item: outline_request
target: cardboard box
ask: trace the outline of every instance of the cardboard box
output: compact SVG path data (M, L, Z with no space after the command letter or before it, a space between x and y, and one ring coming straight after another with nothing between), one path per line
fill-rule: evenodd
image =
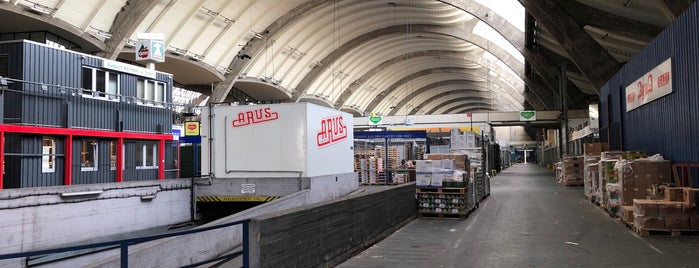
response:
M633 206L634 216L646 217L653 218L658 218L658 201L653 200L639 199L634 199L633 202Z
M632 223L634 222L634 207L632 206L622 206L622 217L621 217L625 222Z
M644 229L666 229L665 227L665 223L664 219L651 217L634 216L634 224L637 228Z
M417 173L416 176L416 186L431 186L431 182L432 174L430 173Z
M658 206L658 214L660 217L671 216L684 216L683 213L682 202L673 202L663 201L658 203L657 208Z
M686 216L699 215L696 205L692 204L683 203L682 206L682 210L683 216Z
M431 181L430 186L437 187L442 187L443 179L443 175L441 174L433 174L431 178Z
M668 217L664 217L665 225L666 228L673 229L689 229L690 227L690 221L689 216L666 216Z
M683 187L682 190L683 190L682 197L684 203L689 204L696 205L697 195L699 195L699 188L695 188Z
M584 154L588 155L589 154L594 155L598 155L605 151L609 151L609 147L608 143L585 143L584 145L583 143L583 148Z
M680 187L667 187L669 188L665 188L665 201L678 202L683 202L684 200L684 196L683 198L684 193L684 189Z

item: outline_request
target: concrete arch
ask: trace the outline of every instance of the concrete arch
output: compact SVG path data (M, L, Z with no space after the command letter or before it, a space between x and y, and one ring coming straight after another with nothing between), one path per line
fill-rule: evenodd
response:
M372 101L365 109L365 111L372 111L383 101L380 97L389 95L401 85L406 83L409 81L418 77L434 73L443 73L466 74L472 75L478 77L482 79L489 79L488 71L484 69L480 69L475 71L467 69L456 67L440 67L442 68L437 68L422 70L409 75L403 78L396 82L386 89L379 93L379 96ZM497 79L490 83L497 85L502 88L508 88L511 86ZM523 103L523 96L520 96L522 100L515 100L515 102Z
M484 92L472 89L454 89L456 90L451 90L443 92L433 95L426 99L414 105L416 108L420 108L425 109L430 103L445 97L451 96L455 96L456 93L460 96L465 95L462 93L476 93L469 96L478 97L482 99L490 99L491 96L483 95ZM410 114L414 114L414 110L408 113Z
M524 77L524 70L523 66L518 66L518 61L507 52L484 38L468 32L464 30L464 27L473 27L470 25L459 25L451 27L447 27L431 25L399 25L385 28L367 33L361 36L347 42L320 61L327 65L332 64L348 51L359 45L385 34L405 33L407 31L429 33L455 37L478 46L484 49L488 48L493 55L503 62L520 77ZM323 68L313 68L296 87L297 91L294 96L293 100L297 100L323 71L327 71Z
M448 109L444 111L443 110L443 114L451 114L460 113L461 110L458 110L464 107L468 107L468 105L463 104L461 105L457 105ZM472 108L465 108L468 110L479 110L484 111L482 110L493 111L497 111L497 109L481 106L482 107Z
M493 101L492 97L487 97L481 96L477 97L473 97L463 93L459 94L454 94L451 96L443 96L439 98L435 98L431 99L422 106L422 110L427 112L429 114L433 113L441 108L445 105L448 105L454 103L460 103L462 102L478 104L489 106L491 106ZM414 114L415 111L411 111L413 112L409 114Z
M455 90L451 89L446 92L466 91L465 90L477 92L481 92L486 90L486 88L479 84L469 80L457 79L453 80L449 80L436 82L425 86L416 90L419 93L408 98L403 99L395 105L396 109L392 110L388 115L394 115L404 107L407 104L411 101L414 101L416 97L424 95L428 99L435 96L430 94L433 89L446 88L452 88L446 86L464 87L468 87L472 89L457 89ZM417 106L422 107L425 101L421 101ZM479 88L483 90L479 90Z

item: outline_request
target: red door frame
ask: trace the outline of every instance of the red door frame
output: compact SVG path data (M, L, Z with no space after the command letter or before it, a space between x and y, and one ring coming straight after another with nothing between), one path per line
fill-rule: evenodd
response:
M157 134L93 130L30 126L0 124L0 189L3 189L4 171L4 145L5 133L35 134L40 135L47 135L62 136L66 137L65 167L64 178L64 185L72 185L72 142L74 137L88 137L111 138L117 139L117 161L116 182L123 182L122 159L124 158L122 151L124 139L143 140L152 140L159 141L159 163L158 180L164 180L164 166L165 162L164 153L165 140L173 140L173 136L169 134Z

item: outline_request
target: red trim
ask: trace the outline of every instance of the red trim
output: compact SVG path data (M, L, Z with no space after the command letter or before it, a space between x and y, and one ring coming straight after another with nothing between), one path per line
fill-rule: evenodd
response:
M69 136L67 135L91 137L116 138L146 140L173 140L172 134L152 134L146 133L124 132L120 132L97 130L76 129L60 128L49 127L31 126L0 124L0 132L24 133L29 134L58 135Z
M124 157L123 152L123 138L122 138L117 139L116 151L117 149L116 156L116 182L123 182L123 161Z
M118 139L117 163L116 182L123 182L122 158L123 160L122 149L124 139L145 140L155 140L160 141L159 156L160 165L159 166L159 180L165 179L164 172L164 144L165 140L173 140L172 134L157 134L126 132L120 132L97 130L75 129L49 127L0 124L0 189L3 189L3 172L2 163L4 163L4 135L6 132L15 133L47 135L66 136L64 185L72 185L72 164L73 136L111 138Z
M72 135L68 135L66 136L65 147L65 164L64 185L72 185L72 152L73 148L72 144L73 140L73 136Z
M0 189L3 189L4 171L4 161L5 163L4 154L4 134L6 134L2 131L0 131Z
M164 151L165 153L165 140L161 139L159 143L159 152L158 156L159 162L159 170L158 174L159 180L164 180L165 176L164 174L165 162Z

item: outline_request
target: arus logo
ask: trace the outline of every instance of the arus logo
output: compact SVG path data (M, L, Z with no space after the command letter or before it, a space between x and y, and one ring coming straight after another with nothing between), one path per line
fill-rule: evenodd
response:
M272 112L270 107L266 108L262 108L250 111L241 112L237 114L237 119L232 121L232 125L235 129L235 127L241 127L249 125L261 123L269 121L278 120L279 117L277 112Z
M327 146L341 141L347 139L348 133L347 126L344 124L342 115L338 115L327 118L321 119L321 130L317 134L317 145L320 149Z

